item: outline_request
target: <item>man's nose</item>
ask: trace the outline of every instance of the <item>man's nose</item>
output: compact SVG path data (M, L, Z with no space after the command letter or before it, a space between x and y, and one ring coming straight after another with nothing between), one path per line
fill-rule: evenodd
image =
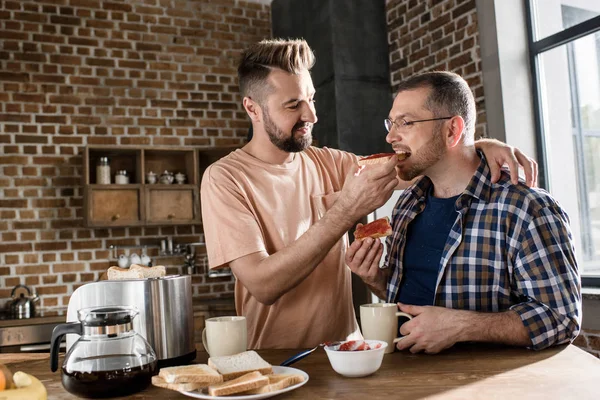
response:
M393 125L392 128L387 134L385 139L387 143L392 144L395 142L400 141L401 141L401 139L399 135L395 134L394 130L395 132Z
M307 122L311 122L309 123L315 124L318 120L316 113L316 108L315 110L314 104L310 103L311 104L307 104L303 107L302 120L302 121Z

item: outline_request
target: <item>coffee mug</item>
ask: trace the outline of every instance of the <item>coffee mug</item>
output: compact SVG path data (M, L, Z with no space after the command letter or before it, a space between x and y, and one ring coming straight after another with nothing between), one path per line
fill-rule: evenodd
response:
M402 316L408 318L409 320L413 318L409 313L399 312L396 304L388 303L373 303L371 304L365 304L360 306L360 311L362 331L363 335L366 340L381 340L387 342L388 345L384 353L392 353L395 348L395 344L403 338L397 337L398 331L398 324L397 317Z
M216 317L208 319L204 322L206 326L202 333L202 340L204 347L211 357L232 355L243 352L247 350L247 331L246 318L242 316L226 316L224 317Z

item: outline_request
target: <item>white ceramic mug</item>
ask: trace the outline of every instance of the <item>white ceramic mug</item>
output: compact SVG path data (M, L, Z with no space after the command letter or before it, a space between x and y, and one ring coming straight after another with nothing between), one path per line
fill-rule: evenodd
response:
M395 344L403 338L396 336L399 334L397 317L402 316L408 318L409 320L413 318L409 313L399 312L396 304L388 303L374 303L370 304L365 304L360 306L360 310L362 333L365 339L370 340L381 340L387 342L388 345L384 353L392 353L395 348Z
M242 316L226 316L224 317L216 317L208 319L204 322L206 326L202 333L202 340L204 347L211 357L232 355L243 352L247 350L247 331L246 318Z

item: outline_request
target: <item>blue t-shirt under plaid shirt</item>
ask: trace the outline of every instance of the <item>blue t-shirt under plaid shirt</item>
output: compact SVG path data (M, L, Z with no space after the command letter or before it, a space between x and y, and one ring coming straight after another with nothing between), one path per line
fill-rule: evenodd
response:
M406 243L403 258L403 276L396 300L404 304L419 305L433 305L435 290L444 248L450 232L458 215L455 209L455 203L459 196L444 198L437 198L433 196L433 186L432 184L426 194L425 206L422 212L416 215L407 228Z
M514 311L519 315L531 338L532 348L537 349L572 341L579 332L581 324L581 281L575 258L568 218L556 201L544 190L511 184L509 176L504 171L496 184L492 184L490 171L483 154L479 153L481 162L471 181L455 203L459 215L451 230L442 255L441 265L435 289L434 305L450 308L486 312ZM395 301L403 274L403 256L407 226L424 208L426 194L432 184L429 178L423 177L402 193L395 207L392 218L393 234L385 241L388 249L385 262L392 272L387 288L387 301Z

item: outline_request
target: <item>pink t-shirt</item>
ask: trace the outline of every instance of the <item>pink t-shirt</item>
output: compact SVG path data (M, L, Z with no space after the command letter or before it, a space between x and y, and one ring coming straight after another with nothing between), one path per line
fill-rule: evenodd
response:
M292 162L282 165L274 165L263 162L239 149L211 165L204 174L201 186L201 199L203 224L210 268L219 268L238 258L261 251L273 254L294 242L322 217L336 200L346 178L357 158L353 154L333 149L311 147L304 151L296 154ZM237 313L247 318L249 347L253 349L272 348L303 348L315 346L325 341L345 339L358 331L352 300L351 273L344 261L349 236L344 235L311 274L300 284L285 294L270 306L258 302L240 282L236 280L235 299Z

